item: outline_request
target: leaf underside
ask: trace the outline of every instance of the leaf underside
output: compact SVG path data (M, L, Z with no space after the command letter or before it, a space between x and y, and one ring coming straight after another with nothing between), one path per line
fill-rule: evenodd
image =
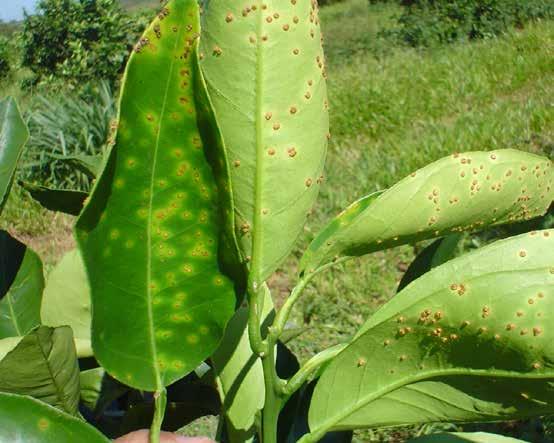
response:
M199 23L197 2L190 0L173 0L167 4L139 42L128 64L122 93L117 138L101 177L77 225L77 233L91 284L93 316L93 347L97 358L113 377L132 387L149 390L158 390L189 373L217 347L234 309L235 299L232 283L220 272L217 255L220 219L215 181L198 130L194 85L197 60L196 51Z
M491 226L529 219L544 214L554 200L554 169L550 160L533 154L509 149L497 151L456 154L439 160L413 173L379 196L374 195L354 203L328 224L312 242L303 257L300 266L301 272L313 272L320 266L344 256L357 256L403 244L464 231L475 231Z
M526 443L522 440L489 433L479 432L474 433L442 433L423 436L409 441L408 443Z
M41 326L23 338L0 362L0 392L31 396L73 415L78 414L79 390L79 371L71 327L52 328Z
M7 199L13 180L15 170L25 144L29 136L28 130L22 118L14 98L8 98L0 101L0 156L1 160L0 175L0 213L1 213Z
M94 428L81 420L60 411L32 398L18 395L0 393L0 409L2 413L0 417L0 442L47 443L73 443L77 442L88 443L109 443L110 441Z
M231 178L236 214L235 230L240 243L243 260L249 262L254 279L260 282L266 279L288 255L303 225L317 195L321 183L327 143L328 127L327 97L324 60L317 7L317 2L299 1L284 7L281 1L270 0L256 8L247 7L244 2L237 0L212 0L205 3L202 18L201 48L203 56L201 65L222 133L231 170Z
M554 355L552 322L554 294L554 230L544 230L498 242L443 264L411 283L373 316L362 328L356 337L325 371L316 388L309 416L311 431L316 433L328 430L442 421L456 422L489 421L540 415L554 412Z
M42 294L44 286L43 268L40 258L30 249L4 231L0 231L0 287L0 339L25 335L41 323L40 313Z

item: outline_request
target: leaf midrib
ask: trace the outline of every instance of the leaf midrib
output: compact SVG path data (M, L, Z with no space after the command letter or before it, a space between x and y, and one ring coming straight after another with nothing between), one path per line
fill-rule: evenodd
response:
M175 58L171 56L170 63L162 105L156 137L150 182L149 202L147 228L147 309L150 344L153 360L153 365L156 381L157 390L163 389L163 385L160 372L156 363L157 349L154 333L154 322L151 281L152 281L152 224L154 191L154 180L156 175L158 154L162 129L162 124L166 110L169 92L175 64ZM171 55L174 54L182 37L184 27L180 26Z
M405 377L383 388L363 397L357 401L355 405L345 409L342 414L338 414L320 425L307 436L313 437L316 436L321 436L335 425L365 406L389 393L406 386L415 383L439 377L450 376L471 376L489 378L489 377L500 378L510 378L530 380L545 380L554 379L554 373L534 374L522 374L518 372L512 371L478 370L470 369L454 368L452 369L447 369L427 371L416 376ZM299 443L306 441L314 441L301 439ZM328 414L323 415L328 417Z
M260 277L263 264L263 231L261 227L261 211L263 192L263 125L263 95L264 91L263 84L264 52L262 36L264 25L261 4L259 4L257 10L256 37L256 65L255 69L256 81L256 87L255 91L256 97L255 122L256 142L256 151L254 191L254 198L252 236L252 265L251 274L257 288L261 285Z

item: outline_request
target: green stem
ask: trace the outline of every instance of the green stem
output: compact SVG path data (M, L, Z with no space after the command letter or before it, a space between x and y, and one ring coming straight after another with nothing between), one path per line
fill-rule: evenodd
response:
M263 339L261 334L260 301L260 294L263 288L254 282L249 284L249 290L248 294L249 298L248 330L250 346L254 354L258 355L261 357L267 353L267 344Z
M278 418L283 399L278 391L277 387L280 380L276 374L275 365L275 343L270 341L267 354L262 357L262 364L264 376L265 390L265 402L262 415L262 443L277 443L277 430Z
M339 344L324 350L314 356L305 363L299 370L286 384L283 388L283 393L288 396L292 395L295 392L305 383L308 378L324 364L331 360L347 346L347 344Z
M159 443L160 441L161 426L163 421L167 402L166 389L162 387L162 390L158 391L154 394L155 402L155 411L154 416L150 430L150 437L149 439L150 443Z
M321 272L349 259L351 257L343 257L333 262L322 266L313 272L302 277L289 296L276 316L271 330L274 338L278 339L281 335L289 318L291 311L306 287L315 276Z

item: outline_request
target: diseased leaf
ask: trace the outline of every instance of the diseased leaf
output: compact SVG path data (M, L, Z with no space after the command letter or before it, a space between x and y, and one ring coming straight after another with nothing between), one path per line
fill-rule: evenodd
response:
M308 412L316 381L313 381L296 392L288 401L280 412L278 424L278 441L282 443L296 443L301 437L309 432L308 421ZM328 432L319 442L322 443L351 443L353 434L351 431Z
M10 191L13 180L16 167L22 152L23 148L29 137L29 133L14 99L10 97L0 101L0 213L1 213Z
M53 189L20 181L18 184L28 191L33 199L40 203L43 207L49 210L60 212L76 216L79 215L83 207L85 201L89 194L85 192L79 191L60 189Z
M10 394L0 393L0 432L0 441L5 442L46 443L110 443L110 441L94 428L81 420L60 411L42 402L29 397Z
M309 416L310 428L315 437L330 430L439 421L446 420L450 422L487 421L534 416L554 412L554 351L551 328L554 294L554 230L544 230L500 241L450 261L434 269L413 282L379 310L361 329L355 338L334 360L324 372L316 387Z
M81 255L77 249L67 253L49 274L44 292L41 313L43 324L54 327L65 325L71 326L75 338L86 340L91 340L91 305L89 284Z
M428 435L410 440L409 443L526 443L522 440L489 433L478 432L476 433L443 433Z
M41 301L44 282L42 263L39 257L30 249L4 231L0 231L0 339L25 335L41 323L40 314Z
M79 399L79 371L72 331L69 327L52 328L41 326L23 338L0 362L0 392L31 396L73 415L77 415Z
M436 240L417 255L406 271L401 280L397 289L397 293L414 280L420 277L433 268L440 265L453 258L454 258L461 238L461 234L455 234Z
M202 92L194 89L197 59L196 50L199 25L198 4L193 0L173 0L168 3L137 45L127 67L121 99L119 124L115 145L88 204L78 220L77 233L91 285L93 316L93 347L98 360L114 378L138 389L156 391L189 373L214 351L222 337L225 326L234 312L235 298L232 282L221 273L218 260L218 240L223 219L218 211L218 195L213 174L205 154L198 127L195 95Z
M264 8L245 8L244 2L237 0L213 0L205 2L203 10L201 46L203 57L201 65L222 133L231 167L231 180L236 212L235 230L240 242L243 260L249 261L253 280L261 284L289 254L317 195L321 183L327 143L328 127L327 98L324 59L317 7L317 2L298 2L288 7L277 1L267 1Z
M519 151L509 149L489 152L473 152L452 155L431 164L405 178L374 200L360 200L349 207L327 225L313 241L302 258L300 268L301 272L313 273L320 266L342 257L357 256L403 244L464 231L475 231L486 227L533 218L546 212L554 199L554 194L552 162L546 158Z

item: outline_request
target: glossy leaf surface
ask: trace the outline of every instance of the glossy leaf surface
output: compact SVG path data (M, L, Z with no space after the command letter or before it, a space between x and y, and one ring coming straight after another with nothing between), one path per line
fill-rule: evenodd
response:
M0 231L0 339L9 337L22 336L26 334L41 323L40 312L42 295L44 284L43 269L41 260L33 251L4 231Z
M165 7L137 45L127 67L121 99L121 110L116 142L90 200L78 221L77 233L91 284L93 315L93 346L97 359L115 378L135 388L155 391L184 376L214 351L222 337L225 326L234 311L235 298L232 283L221 274L217 257L220 220L215 181L204 151L198 128L194 86L197 60L195 50L199 27L198 6L194 0L173 0Z
M251 8L239 0L212 0L205 3L202 21L201 49L203 53L202 67L224 140L231 169L231 179L236 211L235 228L244 260L249 261L254 280L260 282L266 279L289 254L317 195L321 183L327 143L328 127L327 98L324 60L316 1L283 2L271 0L264 3L264 7Z
M478 432L474 433L442 433L423 436L409 441L409 443L526 443L522 440L483 432Z
M75 338L89 341L91 337L91 311L90 290L85 268L81 255L77 249L66 254L50 273L44 291L41 314L43 324L53 327L67 325L71 327Z
M80 191L58 189L54 189L25 182L19 182L20 185L29 192L32 198L41 204L45 208L52 211L60 212L76 216L79 215L83 207L85 201L88 196L88 193Z
M300 271L311 273L320 266L342 256L357 256L407 243L463 231L474 231L489 226L518 221L541 215L548 209L554 198L554 169L551 161L543 157L515 150L502 150L487 152L471 152L449 156L420 169L395 185L373 201L362 199L349 207L327 225L313 241L302 259Z
M13 98L8 98L0 101L0 214L8 196L13 180L15 170L24 146L28 139L29 135L28 130L22 118L16 102Z
M79 371L72 331L69 327L51 328L41 326L23 338L0 362L0 392L4 392L31 396L73 415L78 414L79 390Z
M554 296L554 230L545 230L500 241L437 267L409 285L382 308L364 325L354 340L335 359L324 372L316 388L309 417L311 431L316 434L329 430L435 421L487 421L545 414L554 411L554 350L551 330Z
M109 443L110 441L94 428L81 420L60 411L32 398L18 395L0 393L0 432L0 441L4 443L12 442L39 443Z

